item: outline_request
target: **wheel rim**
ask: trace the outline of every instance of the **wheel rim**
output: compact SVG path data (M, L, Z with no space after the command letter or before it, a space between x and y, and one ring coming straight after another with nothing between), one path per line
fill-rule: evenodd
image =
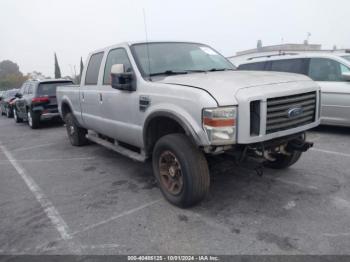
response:
M165 151L160 155L159 162L159 167L160 181L162 185L163 188L167 190L170 194L177 195L182 191L183 187L183 176L180 163L177 158L173 153L169 151Z
M73 136L75 132L75 129L73 125L71 124L69 124L68 127L68 131L70 136Z
M32 126L32 117L30 111L28 113L28 122L29 126Z

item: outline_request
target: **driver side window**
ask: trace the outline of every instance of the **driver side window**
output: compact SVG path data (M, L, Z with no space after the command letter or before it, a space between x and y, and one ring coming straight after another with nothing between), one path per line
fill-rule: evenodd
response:
M118 49L114 49L109 52L107 58L104 73L103 84L106 85L110 85L111 83L111 79L110 75L112 66L115 64L123 64L125 72L133 72L132 67L127 53L125 49L121 48L116 48Z
M326 58L312 58L310 62L309 69L309 77L315 81L344 81L342 77L342 73L345 72L349 72L350 70L349 68L338 62L337 61Z

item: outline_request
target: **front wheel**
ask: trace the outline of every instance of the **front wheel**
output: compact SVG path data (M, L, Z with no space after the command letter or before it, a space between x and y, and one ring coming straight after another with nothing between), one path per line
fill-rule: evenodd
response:
M296 163L300 158L302 154L302 152L300 151L293 151L289 154L291 155L285 155L279 154L275 156L275 161L269 161L265 162L265 166L266 166L273 169L284 169Z
M18 112L17 112L16 108L13 108L13 112L14 120L16 123L20 123L23 122L23 119L18 116Z
M159 139L154 148L152 160L154 173L161 190L166 199L171 203L180 207L188 207L194 205L204 199L209 190L210 181L208 165L204 155L190 140L185 134L169 134Z

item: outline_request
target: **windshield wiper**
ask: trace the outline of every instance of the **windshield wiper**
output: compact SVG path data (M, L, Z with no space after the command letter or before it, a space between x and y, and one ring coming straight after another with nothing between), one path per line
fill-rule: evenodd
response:
M192 69L188 70L184 70L187 72L194 73L200 72L198 73L203 72L207 72L207 70L203 70L197 69L199 70L195 69L191 70Z
M149 76L167 75L175 75L182 74L186 74L189 72L185 71L179 71L165 70L167 71L160 72L149 74Z
M184 71L192 73L198 73L196 72L200 73L202 72L204 73L208 72L223 71L232 70L234 69L224 68L213 68L209 70L193 69L195 70L184 70Z
M213 68L207 71L210 71L208 72L222 71L231 71L234 69L224 68Z

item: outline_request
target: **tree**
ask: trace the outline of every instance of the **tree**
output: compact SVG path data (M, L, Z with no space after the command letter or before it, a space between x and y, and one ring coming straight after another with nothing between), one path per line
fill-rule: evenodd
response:
M55 77L56 79L61 78L61 73L60 68L58 62L57 56L55 52L54 54L55 64L55 70L54 74L55 72Z
M23 76L23 75L19 70L19 66L15 63L9 60L5 60L0 62L0 90L5 90L15 88L19 88L22 84L27 78Z
M1 62L0 63L0 78L2 78L8 75L12 74L17 75L21 74L21 72L19 70L19 66L15 63L9 60L5 60Z

